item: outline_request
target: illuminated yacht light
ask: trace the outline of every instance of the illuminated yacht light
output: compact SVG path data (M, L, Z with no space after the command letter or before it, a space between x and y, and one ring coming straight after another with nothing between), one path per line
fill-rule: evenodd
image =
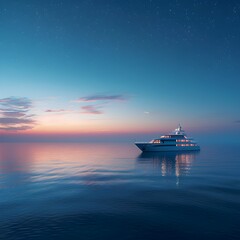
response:
M155 139L149 142L135 142L135 145L141 150L145 152L146 151L195 151L200 150L200 148L198 144L193 139L186 136L185 132L179 124L178 128L177 128L172 132L170 134L164 135L159 138Z

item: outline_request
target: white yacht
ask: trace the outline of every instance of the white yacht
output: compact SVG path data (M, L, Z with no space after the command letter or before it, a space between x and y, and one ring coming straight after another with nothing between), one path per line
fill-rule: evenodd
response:
M167 135L164 135L159 138L153 140L149 142L135 142L135 144L138 148L144 152L159 151L195 151L200 150L200 148L196 142L191 138L187 137L184 131L180 125L180 123L178 127L178 128L174 130L174 131Z

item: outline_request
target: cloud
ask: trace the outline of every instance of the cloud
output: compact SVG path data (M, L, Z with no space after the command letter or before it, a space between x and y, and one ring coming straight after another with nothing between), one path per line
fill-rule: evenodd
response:
M18 127L6 127L8 128L4 127L0 127L0 130L11 131L15 131L28 130L34 128L31 126L20 126Z
M48 109L44 112L51 113L56 113L65 112L69 112L67 110L61 109Z
M8 97L10 98L6 98L0 99L0 130L13 131L32 129L36 124L36 121L32 118L36 115L30 114L29 113L29 112L32 108L32 102L31 100L27 98L15 97Z
M85 105L87 106L82 106L81 109L83 110L82 113L87 114L103 114L103 112L98 109L101 107L97 106L91 105Z
M23 97L22 98L16 97L8 97L10 98L6 98L0 99L0 104L2 107L6 107L10 109L19 110L27 110L32 107L32 101L30 99Z
M122 101L126 101L128 98L128 97L121 94L112 95L102 94L96 94L94 95L90 95L83 97L81 97L74 101L74 102L81 103L90 103L94 102L97 104L83 106L81 107L83 111L80 113L89 114L103 114L104 112L100 110L99 109L99 108L103 108L106 104L108 104L112 102Z
M13 112L11 110L9 111L1 111L0 109L0 115L3 117L24 117L26 114L25 113L20 111L19 113L19 111Z
M76 102L88 102L105 101L123 101L127 100L127 97L123 95L119 95L121 94L117 95L93 95L82 97L76 100Z
M10 125L11 124L33 124L36 122L30 118L24 117L26 118L0 118L0 124Z
M59 114L57 115L64 114L79 113L79 111L73 110L59 109L49 109L45 110L46 113L55 114Z
M236 120L235 123L240 124L240 120Z

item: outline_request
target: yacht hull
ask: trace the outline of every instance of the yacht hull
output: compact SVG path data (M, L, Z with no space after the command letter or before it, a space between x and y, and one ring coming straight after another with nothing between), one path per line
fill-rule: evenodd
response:
M171 151L196 151L200 150L200 147L198 146L181 146L171 145L165 146L162 144L143 143L142 143L135 143L135 144L141 151L146 152L154 152Z

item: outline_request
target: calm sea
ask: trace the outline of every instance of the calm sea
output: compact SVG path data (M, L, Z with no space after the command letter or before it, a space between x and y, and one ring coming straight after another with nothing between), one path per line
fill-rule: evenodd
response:
M240 239L240 146L202 146L200 153L182 153L142 154L133 144L119 143L90 143L0 143L0 239L8 240L29 239L94 239L114 240L137 239L202 239Z

